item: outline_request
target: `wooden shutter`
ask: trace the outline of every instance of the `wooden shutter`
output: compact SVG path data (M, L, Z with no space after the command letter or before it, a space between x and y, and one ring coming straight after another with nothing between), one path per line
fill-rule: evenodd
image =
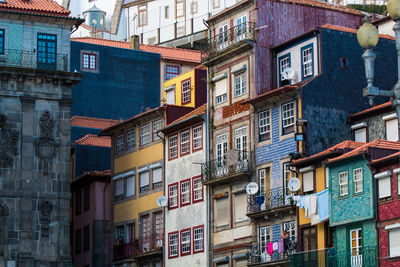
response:
M382 198L390 197L391 195L391 180L390 182L391 176L388 176L383 178L378 179L378 184L379 196L380 200Z
M129 196L135 195L135 176L131 176L127 178L127 186L126 195Z
M303 180L303 192L307 192L312 191L314 190L313 185L313 176L314 172L312 171L308 171L310 172L305 172L302 174Z
M397 229L389 231L389 251L390 257L395 257L400 256L400 229Z

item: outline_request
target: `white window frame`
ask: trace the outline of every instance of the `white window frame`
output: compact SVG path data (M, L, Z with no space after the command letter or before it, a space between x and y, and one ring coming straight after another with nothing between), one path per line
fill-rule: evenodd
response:
M159 140L160 138L157 134L157 132L163 128L163 120L157 120L152 123L153 140L154 141Z
M147 124L140 127L140 145L142 146L147 144L151 142L150 133L150 124Z
M289 234L289 238L292 240L296 240L296 221L291 221L287 222L283 222L282 225L282 229L287 231Z
M139 192L142 193L150 190L150 171L148 170L146 171L140 172L139 175ZM144 186L140 185L142 184L142 180L144 176L145 175L147 174L148 178L148 184Z
M313 75L313 48L312 46L308 48L307 48L302 51L302 65L303 75L305 78Z
M353 170L353 174L354 192L355 194L364 192L363 191L363 170L362 168L358 168Z
M283 81L284 79L282 75L283 71L290 67L290 56L287 56L281 59L280 60L279 64L280 68L280 81Z
M224 94L216 96L216 103L217 105L227 101L227 93L224 93Z
M173 159L178 157L178 135L177 134L170 136L168 139L168 145L169 155L169 159Z
M355 228L357 229L352 229L349 231L350 235L350 252L352 256L352 257L356 257L362 253L362 228ZM354 239L352 236L352 232L356 233L356 235ZM352 240L356 241L356 245L354 247L353 244Z
M221 164L223 164L225 161L225 157L227 156L228 146L228 134L226 133L224 134L218 135L216 138L216 160Z
M281 105L282 119L282 135L290 134L291 133L295 132L295 103L294 101L290 101L292 102L285 103ZM290 131L286 130L291 127L293 127L293 131L288 132Z
M129 131L126 136L126 143L127 143L126 147L127 151L134 150L136 147L136 132L134 128L133 130Z
M339 196L341 197L348 196L348 172L346 171L338 174L339 184Z
M198 178L193 178L193 202L199 201L203 200L203 189L202 178L200 177L196 177Z
M234 132L235 136L235 147L240 154L239 155L239 160L243 160L247 159L248 150L248 146L247 141L248 143L247 127L245 126L234 130L236 131Z
M191 253L191 231L192 230L189 229L181 231L181 255L186 255Z
M189 154L190 152L190 131L189 129L181 132L180 133L180 150L181 156L184 155Z
M176 184L169 185L168 188L168 202L169 208L173 208L178 207L178 200L179 202L178 195L178 183L174 183Z
M234 75L234 97L238 97L243 95L247 93L247 75L246 77L247 72L243 72L245 73L242 73Z
M271 243L271 226L267 225L268 226L259 227L259 231L260 251L261 254L266 253L267 253L267 245L270 241Z
M191 200L190 191L191 193L191 181L189 180L185 180L187 181L182 181L180 184L180 195L181 201L180 199L181 206L185 205L189 205Z
M193 250L194 254L196 252L204 251L204 227L202 226L198 227L194 227L193 230Z
M202 131L203 133L202 125L195 127L192 129L192 133L193 137L192 136L193 147L193 151L198 150L202 148L203 135Z
M188 80L182 81L181 86L182 100L182 104L186 104L191 102L191 79L186 79Z
M116 147L115 151L116 155L119 155L125 152L125 139L124 135L120 135L116 138L115 147Z
M258 117L259 137L259 142L269 140L271 139L271 112L270 108L265 110L258 113ZM264 139L263 140L262 136L266 135L268 136Z
M175 257L179 255L179 248L178 235L180 235L176 232L177 233L169 234L168 239L169 237L169 257ZM176 252L177 253L172 253L172 252Z

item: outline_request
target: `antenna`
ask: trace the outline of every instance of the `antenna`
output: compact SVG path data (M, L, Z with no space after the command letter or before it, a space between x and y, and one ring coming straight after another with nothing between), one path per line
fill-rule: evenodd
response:
M257 193L259 189L258 184L254 182L249 182L251 183L247 184L246 189L246 193L249 195L253 195Z
M157 205L160 207L165 207L167 204L167 198L164 196L160 196L157 200Z

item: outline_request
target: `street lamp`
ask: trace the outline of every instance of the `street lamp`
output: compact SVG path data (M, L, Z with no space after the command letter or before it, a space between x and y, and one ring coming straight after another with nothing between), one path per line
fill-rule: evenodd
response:
M363 96L368 98L371 106L375 96L383 96L390 97L392 102L392 106L395 107L396 112L399 123L399 132L400 130L400 55L400 0L391 0L387 5L387 7L389 14L395 22L393 29L396 37L396 46L398 65L398 79L392 90L381 90L373 85L374 73L374 61L376 57L374 49L379 39L379 33L375 26L371 25L370 17L366 16L364 20L364 23L357 32L357 38L360 45L365 50L362 56L364 60L367 82L367 87L363 89Z

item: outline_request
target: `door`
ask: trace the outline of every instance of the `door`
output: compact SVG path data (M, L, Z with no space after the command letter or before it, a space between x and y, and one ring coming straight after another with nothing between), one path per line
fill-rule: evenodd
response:
M55 70L56 68L56 44L57 46L56 39L56 35L50 34L48 34L38 33L37 42L37 67L40 69L46 69Z
M150 251L150 222L149 215L144 215L146 216L142 216L142 236L143 252L147 252Z
M227 154L228 145L227 138L228 138L227 134L222 134L224 135L217 136L216 141L217 142L216 147L216 160L215 164L216 164L215 168L216 176L219 176L227 174L226 158Z
M351 267L361 267L363 266L362 257L362 231L361 227L356 229L350 230L350 252L351 254L350 259Z
M162 212L158 212L156 213L155 214L155 239L156 245L155 243L156 248L160 248L162 247L163 233L163 216Z
M302 265L300 266L318 266L318 252L316 252L317 248L317 239L316 228L314 227L309 227L301 229L302 235L302 247L303 251L311 251L308 253L304 253L302 259L301 258Z
M247 140L246 127L243 127L236 130L235 131L235 146L237 150L238 152L239 150L239 161L243 161L247 159Z

